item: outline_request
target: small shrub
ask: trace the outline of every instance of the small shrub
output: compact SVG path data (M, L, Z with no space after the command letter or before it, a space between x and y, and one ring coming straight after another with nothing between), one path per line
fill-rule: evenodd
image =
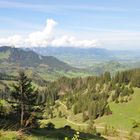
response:
M66 125L65 124L64 129L68 130L72 128L70 127L72 126Z
M55 129L55 125L53 123L49 122L46 126L46 127L48 130L52 130Z
M115 103L117 103L118 105L119 102L117 98L115 101Z
M136 128L140 126L140 123L134 120L132 124L132 128Z

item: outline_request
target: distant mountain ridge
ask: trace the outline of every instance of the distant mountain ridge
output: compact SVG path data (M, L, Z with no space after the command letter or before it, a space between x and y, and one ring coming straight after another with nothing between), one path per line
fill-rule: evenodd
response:
M4 56L5 57L1 57L0 60L2 62L14 63L20 65L18 66L27 67L36 67L41 65L45 65L50 69L54 69L65 70L74 69L74 68L63 62L52 56L42 56L31 50L25 50L18 48L14 48L6 46L2 46L1 48L0 46L0 54Z
M14 76L17 76L19 70L24 69L25 71L28 75L31 78L38 84L45 83L42 81L48 81L52 80L52 81L64 76L69 77L77 77L86 76L90 74L92 74L83 69L76 68L60 60L53 56L43 56L29 49L21 48L16 48L7 46L3 46L1 47L0 48L0 73Z
M58 47L60 48L52 47L37 47L33 48L29 48L39 54L43 55L44 56L53 56L59 59L60 60L62 60L67 63L70 64L75 67L81 68L85 68L95 66L96 64L107 63L111 61L117 61L117 62L126 64L126 63L130 64L131 63L135 63L136 61L140 61L140 51L134 50L110 50L102 48L83 48L65 47Z
M102 58L113 58L117 55L119 54L122 55L130 55L140 57L140 50L110 50L103 48L83 48L67 47L32 47L34 48L29 48L29 49L34 51L42 55L48 56L46 55L54 56L59 54L59 55L67 53L67 54L86 55L91 55L95 57Z
M56 56L54 55L69 54L84 55L91 55L100 57L104 57L103 56L108 58L109 56L110 58L111 52L109 50L101 48L83 48L67 47L57 47L59 48L55 47L34 47L36 48L32 48L30 49L38 53L47 56L45 55Z

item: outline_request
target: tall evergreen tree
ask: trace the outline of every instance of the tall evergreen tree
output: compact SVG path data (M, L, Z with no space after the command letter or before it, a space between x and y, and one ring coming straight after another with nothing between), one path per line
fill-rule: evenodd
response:
M31 112L31 107L35 105L37 98L37 91L35 91L31 83L31 80L27 78L27 77L23 71L21 71L20 73L19 71L19 76L18 81L16 85L14 83L13 88L13 89L11 93L12 98L14 98L15 102L20 108L20 123L21 127L24 127L24 122L25 112L26 110L26 113L30 114Z
M110 72L105 72L104 75L104 80L106 84L108 82L111 81L111 76Z

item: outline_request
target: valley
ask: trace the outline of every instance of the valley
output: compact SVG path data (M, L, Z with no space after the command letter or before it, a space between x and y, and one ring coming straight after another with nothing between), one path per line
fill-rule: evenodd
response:
M26 51L14 48L15 55L10 54L13 48L2 47L2 51L6 49L3 53L7 54L5 57L1 56L0 93L0 102L1 110L0 114L3 119L0 121L2 129L9 130L9 137L18 137L17 135L13 130L17 129L20 125L19 121L12 121L10 118L15 112L20 115L18 108L18 101L14 106L10 103L11 97L11 93L13 89L13 84L17 85L19 81L19 71L23 70L26 75L33 81L32 85L37 92L36 106L31 107L34 111L27 110L30 115L35 111L35 125L26 127L24 128L29 130L30 135L26 134L20 134L27 139L35 139L39 138L48 139L58 139L56 138L64 139L67 137L71 139L76 131L80 132L80 137L83 139L116 139L114 138L123 139L132 139L138 140L140 136L140 118L139 114L140 82L139 78L140 76L140 68L127 68L131 70L117 70L112 73L108 71L99 73L96 75L84 69L76 68L60 61L55 58L46 60L48 58L41 59L37 54L27 50L26 58L24 61L17 58L22 58ZM63 73L71 72L79 74L70 75L70 76L64 74L56 76L53 80L52 71L66 71ZM36 59L38 63L31 62L26 65L27 62ZM111 65L117 66L112 62L107 68L112 68ZM0 131L3 139L5 131ZM47 65L46 67L42 69L42 65ZM68 133L64 133L66 128ZM28 55L28 53L32 54L33 56ZM47 75L51 75L49 79ZM56 66L57 61L59 66ZM82 74L83 71L86 74Z
M101 48L81 48L65 47L61 47L57 48L53 47L41 48L35 47L37 48L32 48L30 49L34 51L41 55L46 56L53 56L59 59L60 60L65 62L74 67L79 68L85 69L87 71L96 75L99 75L107 71L109 71L113 74L114 74L118 71L120 71L128 69L136 68L140 67L140 51L130 50L131 51L125 50L127 51L119 50L121 51L115 50L109 50Z

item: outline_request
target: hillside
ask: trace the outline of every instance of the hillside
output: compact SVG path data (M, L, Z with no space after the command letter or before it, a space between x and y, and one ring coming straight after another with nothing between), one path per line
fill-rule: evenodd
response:
M107 71L109 71L112 75L116 74L116 72L125 70L130 69L131 69L131 65L130 67L131 63L129 66L127 64L123 64L117 61L111 61L110 59L110 61L102 63L97 64L93 64L95 65L89 67L88 70L96 74L96 75L100 75ZM133 66L136 67L140 65L138 65Z
M48 89L45 94L48 94L48 103L50 100L50 95L53 94L55 98L52 99L50 103L51 105L50 107L46 107L43 116L44 120L40 121L41 125L46 123L51 122L55 123L56 127L61 127L65 124L70 125L72 128L77 129L81 128L83 130L87 129L90 123L94 121L93 125L96 126L97 130L104 134L105 133L110 136L115 137L117 134L120 138L123 134L123 137L130 137L129 134L132 130L134 138L137 139L137 135L139 135L140 129L139 103L140 91L140 79L139 81L140 73L140 69L131 70L118 73L110 79L109 73L105 73L104 75L97 77L88 77L80 79L81 78L72 79L62 78L55 82L48 84ZM52 115L47 114L50 111Z
M127 103L121 103L117 104L113 103L110 103L111 111L112 109L113 114L109 116L105 116L96 120L96 123L100 125L101 123L103 127L104 126L106 125L114 127L119 129L131 131L131 129L135 129L133 130L136 131L140 132L140 131L139 127L137 127L133 126L137 124L134 124L140 122L140 101L139 103L140 96L140 90L139 88L135 88L134 91L134 93L132 97L132 100Z
M16 64L19 64L19 66L24 67L36 67L42 65L40 64L45 65L47 65L45 66L49 68L47 69L53 69L64 70L68 71L67 70L75 69L65 63L61 61L60 61L54 57L52 56L43 56L39 55L36 53L32 51L26 51L18 48L4 47L0 47L0 52L1 58L0 56L1 63L4 62Z
M71 77L88 75L88 72L86 72L83 70L78 69L71 66L63 62L52 56L43 56L36 53L30 50L25 50L17 48L8 47L6 46L2 46L4 47L0 47L0 72L3 73L8 73L11 75L15 75L16 77L18 71L21 69L27 69L25 70L35 76L38 75L37 77L42 77L42 80L53 80L59 78L57 77L66 76ZM31 77L34 78L36 77Z

